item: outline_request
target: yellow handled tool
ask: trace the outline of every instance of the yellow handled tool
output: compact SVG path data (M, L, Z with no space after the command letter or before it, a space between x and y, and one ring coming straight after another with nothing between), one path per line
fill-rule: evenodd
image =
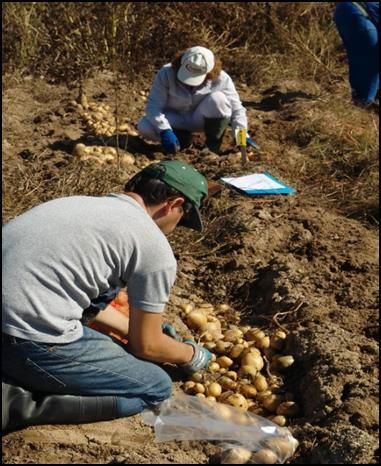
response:
M239 148L241 152L242 158L242 165L246 165L247 161L247 149L246 151L247 143L247 136L246 129L244 128L238 128L235 130L235 134L236 144Z

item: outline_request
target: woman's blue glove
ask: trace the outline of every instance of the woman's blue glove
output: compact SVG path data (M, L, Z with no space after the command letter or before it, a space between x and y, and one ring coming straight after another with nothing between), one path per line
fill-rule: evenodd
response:
M179 342L182 342L183 340L181 336L177 335L176 329L174 327L167 323L163 323L162 325L162 329L163 333L174 339Z
M180 366L187 374L191 374L207 368L212 357L212 354L205 348L200 345L196 344L193 340L189 339L184 339L183 343L191 345L194 349L194 353L193 357L191 361Z
M177 137L174 132L170 129L166 129L166 130L161 131L160 136L162 145L164 149L168 152L174 153L180 150L180 143Z

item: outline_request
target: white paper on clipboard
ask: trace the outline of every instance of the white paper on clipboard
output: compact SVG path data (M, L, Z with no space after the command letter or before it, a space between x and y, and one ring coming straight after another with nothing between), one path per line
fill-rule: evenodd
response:
M248 194L254 195L257 194L291 194L296 191L270 175L269 173L256 173L238 177L224 177L220 179L224 182Z

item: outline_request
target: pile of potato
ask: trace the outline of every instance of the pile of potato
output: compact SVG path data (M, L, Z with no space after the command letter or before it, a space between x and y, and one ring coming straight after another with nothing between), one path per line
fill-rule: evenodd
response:
M115 118L108 105L99 105L94 102L89 103L85 94L81 94L77 101L73 100L70 103L79 113L84 121L88 130L96 136L110 137L117 133L123 135L132 135L136 137L137 133L129 123L129 119L124 118L117 128ZM92 162L98 164L112 163L117 160L118 154L116 147L104 146L98 146L94 145L88 146L82 143L78 143L74 149L74 154L79 156L80 160ZM135 158L130 154L125 154L119 153L119 161L124 165L136 164Z
M74 154L78 156L83 161L88 161L100 165L107 163L113 163L117 161L118 154L116 148L109 146L98 146L94 145L88 146L82 143L77 143L74 149ZM135 164L135 158L130 154L124 154L120 153L119 156L122 165L128 165Z
M111 111L111 109L108 105L98 104L94 102L89 103L85 94L81 94L77 101L72 101L70 102L73 107L77 109L84 121L88 129L96 135L111 136L117 133L120 134L127 134L135 136L138 134L135 129L131 126L129 118L123 118L116 127L115 115Z
M280 329L276 330L269 334L257 327L241 326L233 324L229 325L223 320L223 316L229 309L229 305L221 304L215 309L212 304L206 303L196 305L192 303L185 303L181 305L183 312L182 318L195 335L195 339L213 354L212 360L207 370L193 374L189 380L183 383L182 389L188 394L240 408L244 412L250 412L267 418L282 427L287 424L287 419L294 416L299 412L299 408L291 393L284 390L284 377L288 369L294 362L294 356L282 353L286 345L287 333Z

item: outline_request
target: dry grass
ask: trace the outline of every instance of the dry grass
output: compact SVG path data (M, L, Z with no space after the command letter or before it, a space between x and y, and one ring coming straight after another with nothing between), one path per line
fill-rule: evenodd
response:
M334 72L336 65L334 53L338 40L332 20L332 3L317 2L303 3L259 2L207 2L99 2L52 2L5 2L3 8L3 64L5 72L21 68L24 72L38 73L58 81L73 81L82 79L90 74L94 69L114 66L123 73L150 73L165 60L170 60L178 50L193 44L202 44L215 50L232 73L237 72L249 81L258 80L258 74L252 71L267 67L265 63L259 66L265 55L287 55L289 60L304 56L298 64L318 78L320 67L321 73Z

